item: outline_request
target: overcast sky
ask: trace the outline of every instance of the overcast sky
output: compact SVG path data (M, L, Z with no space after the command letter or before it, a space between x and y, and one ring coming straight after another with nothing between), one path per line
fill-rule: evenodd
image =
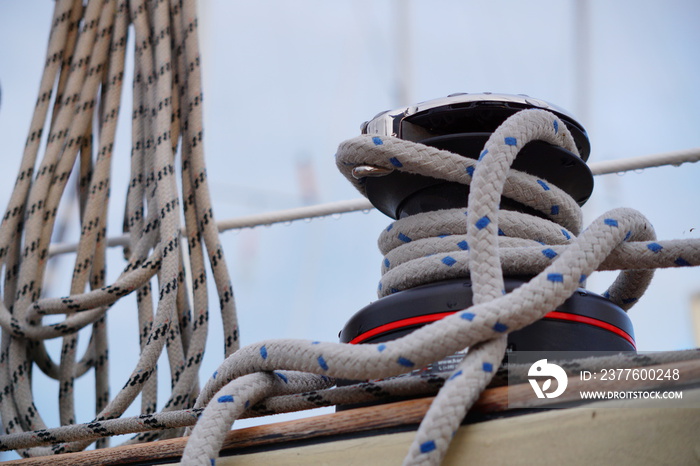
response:
M592 147L591 162L700 146L700 27L700 3L692 0L585 1L590 26L581 32L575 1L356 0L202 1L200 27L205 89L205 142L215 213L218 219L321 202L349 199L359 196L335 168L334 154L339 142L358 134L360 124L382 110L460 92L525 93L573 111L588 130ZM381 258L376 248L377 235L390 221L376 211L222 234L237 299L243 344L269 338L292 337L337 341L338 332L353 313L375 299ZM53 5L51 0L0 1L0 141L0 203L5 206L12 188L37 93ZM597 178L595 192L585 210L586 224L612 207L628 206L641 211L652 221L661 240L700 236L700 211L696 205L700 192L700 166L686 165ZM631 310L639 351L670 350L694 346L689 317L690 294L700 292L700 271L696 269L660 270L647 295ZM126 89L115 156L109 234L120 234L129 156L129 93ZM113 361L113 394L122 386L139 350L133 301L109 311L113 335L132 335L133 344L119 346L123 363ZM202 378L214 371L222 356L221 334L214 319ZM613 279L607 272L591 279L587 288L600 294ZM117 277L122 264L118 250L110 254L109 277ZM52 407L39 406L50 423ZM79 420L90 419L90 401ZM58 283L55 293L66 293ZM77 227L68 233L77 238Z

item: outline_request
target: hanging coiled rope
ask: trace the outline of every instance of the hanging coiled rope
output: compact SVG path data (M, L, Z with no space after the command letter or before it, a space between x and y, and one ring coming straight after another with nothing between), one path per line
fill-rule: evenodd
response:
M459 367L448 378L426 416L404 463L409 464L439 464L460 421L496 372L505 352L505 335L539 319L565 301L587 277L607 259L609 268L626 268L605 294L624 309L629 309L643 293L651 277L651 270L641 270L620 253L617 264L611 258L617 247L628 244L655 267L674 267L700 264L700 240L665 243L655 242L652 226L638 213L629 209L616 209L602 216L581 233L581 213L574 201L557 187L524 173L508 171L519 150L531 140L542 140L576 151L569 133L555 115L544 111L531 110L516 113L492 134L478 162L446 151L391 137L363 136L341 143L337 156L339 169L363 192L363 180L354 180L351 173L354 166L369 165L415 173L470 185L469 210L455 210L415 215L392 223L380 237L380 248L386 255L383 265L385 273L379 287L380 296L431 281L471 274L475 293L474 306L391 342L355 346L320 342L276 340L248 346L228 358L204 388L195 406L207 406L189 441L183 457L184 464L206 464L217 455L223 436L214 426L228 425L246 406L292 382L309 376L292 372L267 379L252 396L249 377L258 372L286 369L349 379L385 378L419 368L468 347L469 351ZM498 205L502 194L539 211L550 220L513 212L500 211ZM503 293L503 273L538 274L530 282L508 294Z
M238 349L238 335L232 291L212 214L203 159L200 62L197 39L195 6L193 1L99 0L58 0L55 7L46 62L35 111L15 187L0 229L0 262L5 278L0 316L2 331L2 355L0 362L1 413L5 434L47 429L34 403L31 387L33 364L60 383L60 423L67 426L75 422L73 380L94 367L96 380L96 420L118 418L140 393L143 416L155 413L157 360L167 345L173 393L164 404L164 413L190 407L198 390L198 371L206 342L208 306L205 263L210 263L220 299L226 355ZM117 281L107 285L105 269L106 223L115 130L120 104L127 39L131 26L135 45L134 100L132 126L131 174L124 224L130 238L125 252L126 266ZM42 299L42 286L50 241L60 198L76 164L80 183L81 232L70 289L66 297ZM113 397L109 392L105 313L118 298L136 291L140 330L140 358L122 390ZM25 457L85 449L93 440L80 440L21 451ZM184 213L188 258L194 285L188 294L180 232L180 215ZM92 334L84 356L77 357L77 331L91 324ZM53 361L43 343L44 339L63 337L60 361ZM178 153L181 161L182 200L177 192L175 160ZM48 134L43 157L35 169L42 133ZM62 322L46 324L41 319L50 314L64 315ZM178 430L141 436L140 440L179 434ZM155 303L150 281L155 276L158 284ZM50 121L44 125L55 94Z

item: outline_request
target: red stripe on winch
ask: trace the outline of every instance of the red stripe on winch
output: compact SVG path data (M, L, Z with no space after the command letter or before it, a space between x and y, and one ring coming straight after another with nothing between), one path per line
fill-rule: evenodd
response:
M358 344L374 336L387 332L417 325L431 323L458 312L459 311L449 311L440 313L430 314L412 317L384 324L363 333L350 340L349 344ZM547 319L569 321L583 323L595 326L612 332L625 339L636 349L636 345L634 339L625 331L609 323L590 317L556 311L551 311L543 317Z
M609 323L590 317L556 311L552 311L544 316L544 318L558 320L572 321L591 325L610 331L625 339L636 349L636 345L634 339L625 331Z
M359 335L352 339L349 343L354 344L360 343L369 338L389 331L396 330L415 325L422 324L431 323L453 314L458 311L446 312L417 316L399 320L378 326Z

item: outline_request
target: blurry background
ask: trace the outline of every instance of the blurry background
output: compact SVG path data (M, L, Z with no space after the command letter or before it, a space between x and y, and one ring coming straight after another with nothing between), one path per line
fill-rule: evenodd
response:
M205 145L215 214L217 219L359 197L335 168L334 154L339 142L359 134L359 125L381 111L458 92L522 93L549 101L572 112L587 129L592 143L591 162L649 154L700 146L700 27L700 3L693 0L490 1L462 0L335 0L254 1L201 0L199 25L205 88ZM352 314L375 299L381 258L376 248L377 235L390 219L375 211L223 233L222 237L236 295L243 344L280 337L337 341L337 334ZM36 98L54 2L48 0L0 1L0 163L0 206L5 206L11 192ZM659 239L696 238L700 235L700 163L597 178L595 192L585 208L585 224L613 207L627 206L642 211L656 227ZM639 351L673 350L695 346L690 317L691 295L700 291L700 269L659 270L649 291L631 311ZM109 312L113 393L123 386L138 354L135 300L129 296ZM114 161L109 236L120 235L128 171L131 89L126 85ZM34 382L38 408L49 425L57 425L57 384L37 375ZM210 343L200 378L205 379L215 370L223 355L216 297L212 296ZM48 293L55 297L66 293L74 255L57 258ZM78 382L81 408L77 421L91 420L93 407L90 376ZM67 224L63 242L78 239L77 213L64 208ZM589 290L602 293L615 275L598 273L588 281ZM111 282L124 264L119 250L112 250L108 271ZM164 400L169 389L166 363L160 381ZM59 341L49 343L58 356Z

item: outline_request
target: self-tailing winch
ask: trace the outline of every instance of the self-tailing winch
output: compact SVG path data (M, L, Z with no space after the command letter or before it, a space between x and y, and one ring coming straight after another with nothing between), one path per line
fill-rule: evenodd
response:
M553 113L564 123L574 139L578 154L542 141L534 141L526 145L517 156L511 168L536 177L546 190L551 184L559 188L580 206L587 201L593 191L593 177L586 164L590 151L590 144L585 129L565 110L543 101L525 95L483 94L456 94L393 111L384 112L362 125L362 134L377 136L375 144L387 137L399 138L445 150L473 159L479 158L490 135L509 117L524 109L543 109ZM622 309L604 297L579 288L565 303L548 314L541 320L508 335L508 349L519 351L635 351L635 342L631 321ZM351 318L340 333L340 341L352 343L374 343L396 339L421 326L467 308L472 304L471 282L468 276L450 279L424 280L424 284L401 290L382 290L385 296L362 309ZM376 208L392 218L400 220L432 211L431 220L439 216L442 210L468 208L469 185L458 182L402 171L404 161L392 160L393 167L356 164L351 172L355 182L362 185L364 193ZM501 199L500 210L521 213L523 223L531 217L548 218L542 212L504 195ZM506 276L504 292L510 292L530 279L527 275ZM397 230L401 243L408 243L414 240ZM531 233L527 239L545 244L544 240ZM572 235L561 229L565 241L570 240ZM389 259L384 259L384 270L391 266ZM460 242L461 249L468 250L467 242ZM435 236L449 236L456 232L446 232ZM511 236L499 230L500 237Z

